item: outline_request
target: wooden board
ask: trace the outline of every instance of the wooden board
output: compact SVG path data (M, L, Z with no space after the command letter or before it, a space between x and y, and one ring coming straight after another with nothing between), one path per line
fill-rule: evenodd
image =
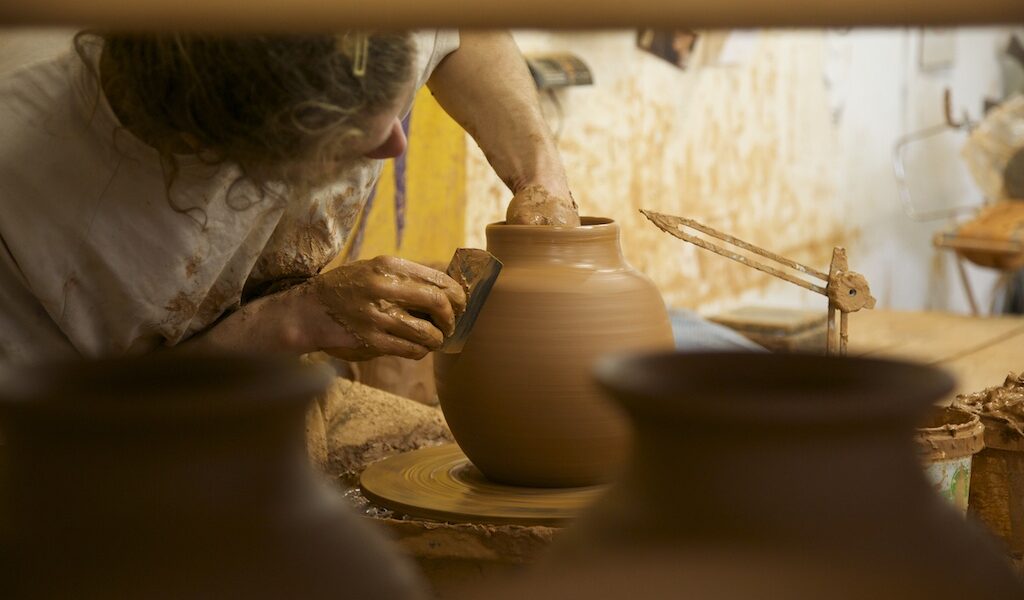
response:
M850 316L850 336L849 355L854 356L874 356L904 359L945 367L958 377L958 384L955 393L967 393L1002 383L1008 372L1024 371L1024 318L1011 316L987 318L932 312L907 312L876 310L859 312Z
M977 0L967 3L954 0L898 0L866 3L860 0L719 0L715 3L698 0L639 0L631 2L593 2L589 0L530 0L469 4L461 0L381 0L374 2L351 0L293 0L287 3L274 0L208 0L204 2L182 2L174 0L90 0L35 0L27 2L0 2L0 21L10 24L85 24L105 28L203 28L208 30L289 31L318 31L355 27L397 29L433 27L537 27L586 29L650 25L704 28L883 25L889 26L1016 23L1024 20L1024 5L1018 0Z
M710 317L710 320L744 333L752 332L773 335L792 335L816 328L823 328L826 324L827 317L824 311L755 306L745 306Z

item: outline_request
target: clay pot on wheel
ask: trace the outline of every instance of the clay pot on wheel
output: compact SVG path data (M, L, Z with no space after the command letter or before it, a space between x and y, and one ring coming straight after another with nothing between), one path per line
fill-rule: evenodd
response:
M0 372L0 427L9 463L0 487L0 562L6 597L77 598L419 598L419 583L412 571L319 480L309 465L304 437L306 409L314 395L326 389L330 375L292 360L174 355L170 353L142 358L73 363Z
M935 368L888 361L803 355L666 353L610 358L598 364L598 381L626 409L636 429L632 459L612 489L565 533L546 573L531 584L536 590L564 590L576 583L594 598L622 597L621 591L643 589L647 598L675 598L681 590L708 590L714 598L756 598L766 594L789 598L1024 598L1024 589L989 536L936 493L922 470L914 433L934 402L952 389L952 378ZM560 597L554 592L530 597Z
M572 228L494 224L487 227L487 249L505 264L461 354L436 356L439 401L454 436L473 464L492 480L513 485L559 487L584 486L609 480L626 454L629 434L624 418L598 390L588 374L595 359L610 352L673 347L671 327L662 298L651 281L625 263L619 245L619 226L608 219L584 218L582 227Z

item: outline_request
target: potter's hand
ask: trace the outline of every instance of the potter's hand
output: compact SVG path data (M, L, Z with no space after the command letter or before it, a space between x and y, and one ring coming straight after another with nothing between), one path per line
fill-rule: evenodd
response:
M557 146L542 113L535 85L524 58L509 32L461 30L459 49L447 56L433 72L428 85L436 100L474 139L499 177L515 195L508 211L506 221L511 224L576 226L580 224Z
M550 193L545 187L538 185L530 185L517 192L509 204L506 215L507 224L542 225L568 227L576 227L580 225L577 206L571 195L561 196Z
M320 305L322 314L334 322L318 324L328 329L341 327L349 336L327 337L317 344L331 354L347 360L363 360L382 355L392 355L417 359L440 347L445 337L454 333L456 317L465 310L466 296L461 286L445 274L413 262L393 257L383 256L345 265L314 278L309 285Z
M445 274L415 263L392 257L380 257L348 264L320 275L302 285L250 302L201 335L188 342L191 346L221 351L306 353L323 349L345 360L363 360L386 354L418 359L440 346L445 336L453 333L456 316L464 310L466 298L462 287Z

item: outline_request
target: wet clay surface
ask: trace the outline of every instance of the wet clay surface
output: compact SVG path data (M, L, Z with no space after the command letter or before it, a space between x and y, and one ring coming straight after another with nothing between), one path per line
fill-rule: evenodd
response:
M956 407L981 417L986 421L992 421L1002 424L1020 436L1024 438L1024 373L1018 374L1010 373L1001 386L994 386L978 392L958 396L955 403Z
M557 226L562 227L575 227L580 225L580 219L578 215L578 208L574 200L552 195L541 185L531 185L516 193L509 205L506 214L506 220L508 224Z
M622 414L600 393L591 379L591 367L597 358L608 353L674 347L671 328L662 298L651 282L624 262L618 243L618 226L606 219L584 218L582 228L561 228L496 224L488 227L488 250L505 264L461 354L435 356L440 404L457 442L476 467L494 481L516 485L550 487L585 486L608 480L624 457L628 444L628 429Z
M916 431L916 440L927 461L941 461L973 455L984 448L984 429L979 416L957 408L945 407L934 409L927 423Z

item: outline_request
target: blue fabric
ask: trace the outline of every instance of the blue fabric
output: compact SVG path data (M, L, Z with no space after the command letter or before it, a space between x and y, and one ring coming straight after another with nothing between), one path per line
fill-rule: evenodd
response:
M729 328L702 318L692 311L677 309L670 309L669 314L677 349L684 351L738 351L767 352L766 349Z

